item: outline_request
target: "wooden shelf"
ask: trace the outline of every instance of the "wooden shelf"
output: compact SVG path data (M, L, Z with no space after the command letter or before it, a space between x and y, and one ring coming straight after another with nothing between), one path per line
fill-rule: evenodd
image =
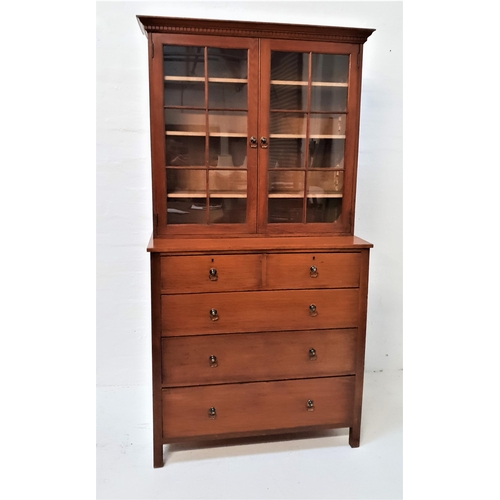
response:
M240 191L211 191L209 194L210 198L222 198L226 199L243 198L247 198L247 193ZM167 193L167 197L170 198L180 199L187 198L206 198L206 191L184 191L180 192Z
M303 192L285 192L281 193L269 193L268 196L269 199L277 199L275 198L284 199L300 199L304 197ZM325 192L320 194L307 194L307 198L310 199L337 198L342 198L342 193L329 193Z
M305 81L299 81L277 80L271 80L271 84L275 85L294 86L307 86L309 82ZM312 86L317 87L340 87L347 88L349 83L337 82L311 82Z
M183 82L205 82L205 77L199 77L177 76L164 76L164 81ZM230 78L225 78L209 77L208 80L209 83L248 83L248 79Z
M285 139L289 138L294 139L305 139L308 137L304 134L270 134L270 138L278 138ZM309 139L344 139L347 137L344 135L322 135L314 134L309 136Z
M166 131L165 135L172 136L187 136L200 137L204 137L207 135L203 130L202 132L196 131ZM243 133L221 132L209 132L209 137L233 137L246 138L247 134Z

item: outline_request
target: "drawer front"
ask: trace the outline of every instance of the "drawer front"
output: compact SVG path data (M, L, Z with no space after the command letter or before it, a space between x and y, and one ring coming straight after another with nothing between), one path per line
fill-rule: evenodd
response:
M308 253L306 254L269 254L266 258L266 287L272 289L290 289L358 287L360 276L360 253Z
M354 386L355 376L272 382L264 382L181 388L163 389L162 394L163 424L163 438L197 437L221 435L231 433L299 428L303 428L320 425L342 426L349 427L352 422ZM307 407L308 400L312 400L312 408ZM214 408L214 414L210 414L210 408Z
M299 290L205 294L181 295L162 295L162 336L199 335L222 333L325 329L358 327L359 289L335 289L333 290Z
M257 254L247 254L243 255L218 255L196 256L170 256L161 258L161 285L162 293L188 293L248 290L255 290L261 287L262 281L262 256Z
M231 335L220 335L164 338L162 342L162 372L163 384L168 387L284 379L354 374L355 368L356 329L303 332L273 332Z

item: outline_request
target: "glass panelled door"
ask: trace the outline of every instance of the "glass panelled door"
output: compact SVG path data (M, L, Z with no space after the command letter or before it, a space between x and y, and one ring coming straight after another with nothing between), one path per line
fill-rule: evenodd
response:
M209 44L185 45L172 43L162 45L162 71L164 99L165 157L166 225L192 231L195 225L213 228L224 224L239 225L255 226L255 206L249 206L249 169L256 169L256 152L249 160L248 155L253 152L249 142L249 127L256 121L256 111L249 110L249 96L253 88L249 83L249 47L229 48L213 46ZM255 116L249 119L249 113Z
M346 134L349 110L348 99L350 64L350 53L335 54L312 50L303 52L277 49L275 42L269 51L269 90L268 130L269 142L267 154L267 227L280 224L338 223L342 218L346 157Z

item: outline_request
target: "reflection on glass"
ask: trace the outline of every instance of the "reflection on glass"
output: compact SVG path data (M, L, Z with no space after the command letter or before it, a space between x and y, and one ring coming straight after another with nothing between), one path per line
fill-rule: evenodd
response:
M271 80L300 81L308 81L308 53L283 52L271 51Z
M342 198L315 198L307 198L306 215L306 223L322 222L334 222L341 216L342 202Z
M165 106L180 106L205 108L205 96L204 83L180 81L165 81L164 88L164 100Z
M311 88L311 111L321 111L344 112L346 111L347 103L347 87L313 86Z
M241 170L230 170L217 169L209 171L209 182L210 196L213 197L236 198L246 198L247 180L247 171L243 169Z
M309 139L309 159L308 164L310 168L335 168L340 169L344 168L344 155L345 139Z
M247 83L217 83L209 82L208 87L208 104L209 108L224 109L247 109Z
M269 184L268 188L269 198L302 198L304 195L304 171L289 171L275 170L269 172Z
M322 115L316 115L312 114L310 117L310 136L314 138L315 136L340 137L345 136L346 119L346 115L342 114Z
M312 53L312 82L328 82L347 83L348 79L349 59L349 55L320 54Z
M309 171L307 174L307 198L320 198L325 197L338 198L342 196L344 173L342 170L327 170L323 171Z
M198 47L178 46L170 45L163 45L163 55L164 61L163 65L164 69L164 75L168 77L170 76L197 77L204 77L204 47Z
M307 95L308 89L307 85L297 86L299 85L290 85L272 84L270 94L270 108L273 110L306 110L307 106Z
M246 79L248 74L247 53L247 49L238 49L216 48L208 47L208 74L209 78L215 77L219 78Z
M175 132L184 132L188 135L200 135L204 136L206 131L205 114L203 110L198 111L196 110L174 109L165 109L165 127L167 135L171 133L170 135L176 135Z
M166 166L205 166L205 137L200 136L199 136L166 135Z
M247 141L246 137L229 137L225 136L215 137L211 136L209 139L209 165L212 167L246 167L247 161L246 155L247 153Z

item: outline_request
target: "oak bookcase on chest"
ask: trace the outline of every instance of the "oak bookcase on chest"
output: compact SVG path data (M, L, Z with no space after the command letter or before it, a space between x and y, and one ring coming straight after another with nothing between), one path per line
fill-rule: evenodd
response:
M154 466L163 466L163 444L183 441L261 435L344 427L349 428L349 445L359 447L364 365L369 253L372 245L353 235L361 86L362 48L373 29L277 24L136 16L149 45L150 118L152 166L153 234L148 249L151 258Z

